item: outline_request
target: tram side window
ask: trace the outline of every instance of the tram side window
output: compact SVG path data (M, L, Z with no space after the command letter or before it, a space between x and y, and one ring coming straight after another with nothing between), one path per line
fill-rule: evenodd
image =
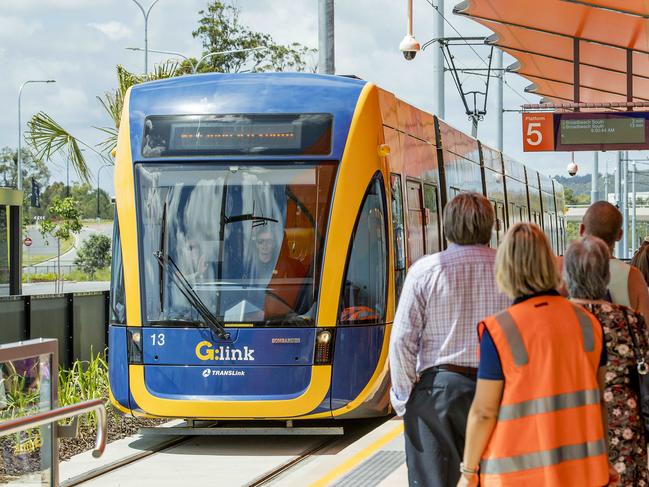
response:
M340 324L371 323L383 323L385 319L387 275L387 244L385 214L385 200L382 181L382 177L376 177L370 184L357 220L354 233L344 281L340 319Z
M126 324L125 288L124 284L123 261L122 256L121 241L117 213L115 210L113 237L113 251L111 267L110 302L110 324Z
M405 277L406 260L405 249L405 234L403 204L403 193L400 175L391 174L391 199L393 234L395 278L396 299L398 301Z

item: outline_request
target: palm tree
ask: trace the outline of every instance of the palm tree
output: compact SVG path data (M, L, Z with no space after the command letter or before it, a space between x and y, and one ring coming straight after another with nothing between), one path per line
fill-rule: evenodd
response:
M90 182L90 172L83 151L82 146L98 154L106 161L112 164L114 162L110 154L117 144L117 137L125 95L128 89L132 86L143 82L173 77L182 74L179 64L175 61L167 61L156 66L153 72L145 75L137 75L128 71L120 65L116 67L118 84L116 90L108 91L103 96L97 96L98 100L110 117L113 125L106 127L96 127L106 134L106 138L96 146L99 150L73 135L46 113L41 111L32 117L28 123L27 139L35 151L37 159L48 160L51 156L61 153L66 156L81 179L85 182Z

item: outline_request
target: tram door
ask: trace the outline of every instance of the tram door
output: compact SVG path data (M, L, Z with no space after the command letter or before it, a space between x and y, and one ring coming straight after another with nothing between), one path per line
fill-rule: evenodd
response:
M424 212L424 208L422 194L422 186L419 181L407 180L408 222L408 263L411 265L425 254Z
M423 184L424 192L424 221L426 232L426 236L425 241L426 245L425 252L429 254L441 251L440 232L440 223L438 207L438 195L437 188L433 185L425 183Z

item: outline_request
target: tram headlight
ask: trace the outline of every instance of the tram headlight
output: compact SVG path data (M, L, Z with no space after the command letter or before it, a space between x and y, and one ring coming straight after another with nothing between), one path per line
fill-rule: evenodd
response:
M314 364L317 365L324 365L331 364L333 356L334 331L330 329L322 329L317 332L315 343Z

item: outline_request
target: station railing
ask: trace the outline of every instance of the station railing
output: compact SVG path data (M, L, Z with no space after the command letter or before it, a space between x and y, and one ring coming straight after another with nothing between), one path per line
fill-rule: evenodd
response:
M106 442L106 410L102 399L96 399L58 408L58 344L56 339L38 339L29 341L0 345L0 484L46 486L57 487L59 482L58 469L58 433L66 428L59 426L58 421L92 413L96 415L97 433L93 455L96 459L103 453Z

